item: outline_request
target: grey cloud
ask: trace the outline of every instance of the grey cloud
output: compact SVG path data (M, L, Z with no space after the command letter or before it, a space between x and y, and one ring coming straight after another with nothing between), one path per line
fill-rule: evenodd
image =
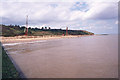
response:
M88 11L87 13L90 14L91 12L91 15L87 17L90 19L96 19L100 20L111 19L117 19L118 17L118 4L116 3L111 3L113 2L109 3L98 3L94 6L89 10ZM98 7L97 5L98 4Z
M105 6L101 7L102 6L100 2L98 7L98 5L96 5L91 7L87 6L87 9L89 10L85 11L86 10L80 11L79 9L74 11L75 10L71 10L71 6L72 8L74 4L75 6L75 3L46 3L48 2L40 3L42 2L36 3L25 2L21 3L11 3L7 2L9 3L2 3L6 5L2 5L2 10L4 14L0 14L0 17L2 17L2 21L4 21L0 23L7 24L12 24L25 25L26 19L26 15L29 15L29 25L36 26L34 25L41 26L45 25L54 27L59 28L68 26L72 29L80 29L81 26L85 26L85 27L89 25L91 23L87 23L83 25L80 25L84 22L83 18L86 16L85 22L86 21L90 20L94 20L98 19L98 21L101 20L105 20L106 22L110 22L106 20L116 19L117 17L117 5L113 3L109 4L110 3L105 3L104 2ZM92 24L98 24L95 20ZM78 26L76 26L76 24L81 24ZM84 9L83 6L82 8ZM108 23L104 24L105 25Z

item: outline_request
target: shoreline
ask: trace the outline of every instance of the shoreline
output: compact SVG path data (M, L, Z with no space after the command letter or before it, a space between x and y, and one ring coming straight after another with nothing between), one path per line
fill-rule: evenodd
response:
M11 51L10 48L14 50L10 53L14 52L16 50L18 50L17 54L10 54L9 56L11 56L16 63L20 68L22 72L21 74L24 73L25 77L28 78L41 78L39 77L45 78L52 77L50 78L70 77L74 78L87 77L92 77L97 78L102 77L106 78L107 77L117 77L117 72L116 74L117 68L117 54L116 49L117 51L116 44L118 43L114 43L115 40L118 40L114 37L109 37L103 36L105 38L102 38L102 36L95 35L96 36L89 36L77 38L69 38L62 41L64 41L62 45L61 46L61 42L57 41L53 42L49 44L44 44L38 43L41 45L31 44L30 43L29 47L23 46L22 45L17 47L15 46L8 46L7 45L6 50ZM92 74L97 74L95 75L90 75L91 73L92 71ZM113 41L114 44L111 44L111 41ZM74 43L74 45L70 43L72 42L71 41ZM73 74L67 74L71 72ZM76 72L79 75L75 75ZM108 57L108 54L112 54L110 55ZM99 72L99 69L102 70ZM73 41L71 40L75 40L76 41ZM85 38L85 40L82 39ZM108 40L109 42L109 43L107 42ZM86 49L86 50L83 49L87 48ZM92 43L92 47L91 44L91 43ZM109 51L107 50L110 49ZM25 54L20 54L23 53ZM82 64L85 63L84 65ZM89 67L90 65L90 68L87 67ZM58 74L61 73L63 74ZM89 42L91 41L93 42ZM79 72L78 70L79 68ZM98 42L95 42L96 41ZM88 42L90 43L87 43ZM96 45L98 46L95 46ZM116 50L113 50L114 49ZM107 51L107 54L106 53ZM113 54L114 53L116 54ZM107 56L107 59L106 57ZM89 64L90 63L92 64ZM48 65L50 66L47 66ZM95 65L97 66L94 66ZM87 71L86 69L87 68ZM111 70L113 71L110 71ZM51 74L53 75L50 75Z
M61 36L56 35L58 36L22 36L8 37L0 37L1 42L4 43L11 43L24 42L36 41L41 40L46 40L57 39L68 38L72 38L86 36L94 36L92 35L73 35L63 36L59 35Z

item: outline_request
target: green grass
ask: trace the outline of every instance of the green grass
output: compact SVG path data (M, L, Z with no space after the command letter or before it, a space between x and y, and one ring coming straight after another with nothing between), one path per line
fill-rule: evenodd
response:
M2 77L3 79L8 78L20 78L19 75L19 74L12 62L6 53L6 52L2 46Z

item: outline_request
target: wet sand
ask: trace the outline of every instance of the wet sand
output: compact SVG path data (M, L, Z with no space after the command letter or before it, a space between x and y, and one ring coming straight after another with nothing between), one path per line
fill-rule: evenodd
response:
M62 39L64 38L57 39L45 40L41 40L37 42L29 43L25 42L27 43L16 44L12 45L12 43L8 45L4 45L7 51L8 51L8 55L9 55L13 58L16 63L20 68L27 78L117 78L118 76L118 40L117 36L111 35L105 35L103 36L90 36L82 37L68 38Z

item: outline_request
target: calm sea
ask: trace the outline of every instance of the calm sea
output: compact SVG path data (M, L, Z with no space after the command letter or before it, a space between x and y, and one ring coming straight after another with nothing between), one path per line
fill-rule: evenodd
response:
M16 43L12 44L12 43L7 44L3 44L8 52L8 54L12 57L15 62L20 68L26 77L31 78L117 78L118 76L118 36L116 35L97 35L95 36L86 36L74 38L69 38L50 40L43 40L34 42Z

